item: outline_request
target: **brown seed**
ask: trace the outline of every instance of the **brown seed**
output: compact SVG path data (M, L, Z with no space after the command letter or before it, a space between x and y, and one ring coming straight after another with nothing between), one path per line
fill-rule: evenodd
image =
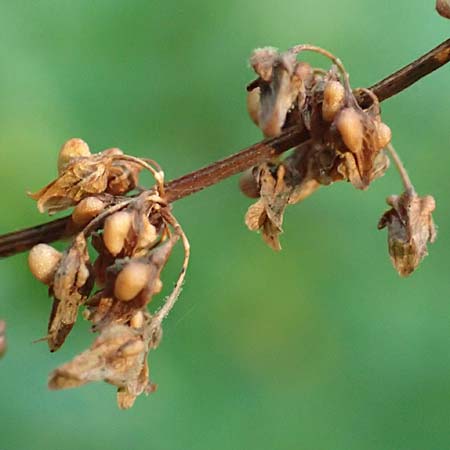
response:
M138 311L131 317L130 322L130 326L135 329L141 329L144 323L144 314L142 311Z
M80 157L86 157L91 155L88 144L81 139L74 138L67 141L62 147L59 152L57 165L58 167L58 173L61 174L72 159Z
M120 211L111 215L105 220L103 238L105 245L109 252L114 256L120 253L124 246L126 238L130 229L132 220L131 214L125 211Z
M324 120L328 122L332 122L338 112L342 108L344 101L345 93L345 89L339 81L332 80L326 83L323 94L322 112L322 116Z
M392 135L391 130L386 124L382 122L378 122L377 124L378 144L380 149L381 149L387 146L391 140Z
M74 223L81 226L85 225L89 222L103 210L105 206L104 202L96 197L87 197L80 201L74 209L72 213L72 219Z
M358 153L361 151L363 140L363 125L359 113L352 108L349 107L342 110L336 117L336 126L347 148L353 153Z
M249 169L242 174L239 179L239 188L243 194L250 198L258 198L260 195L260 190L257 182L253 174L253 169Z
M436 3L436 9L440 15L446 18L450 19L450 0L437 0Z
M148 216L142 215L140 222L140 226L138 230L138 237L136 245L136 249L144 249L148 247L152 244L157 240L158 234L155 226L150 223Z
M256 126L259 126L260 103L260 89L261 88L257 87L251 91L247 95L247 110L251 119Z
M61 253L52 247L46 244L38 244L31 249L28 258L28 262L31 273L40 281L46 284L50 284L53 280L54 275L62 256Z
M152 293L153 295L156 294L160 293L163 287L163 283L162 282L159 278L154 281Z
M142 262L132 261L126 265L118 275L115 281L114 292L115 297L122 301L129 301L136 297L143 288L148 284L150 276L150 267Z

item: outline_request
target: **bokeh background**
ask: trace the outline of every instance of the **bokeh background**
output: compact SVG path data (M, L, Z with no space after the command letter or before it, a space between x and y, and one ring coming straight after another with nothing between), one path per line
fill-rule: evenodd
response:
M440 236L420 268L410 279L401 279L392 268L387 254L386 234L375 229L387 195L402 191L394 169L363 193L344 183L323 189L303 203L287 210L281 253L275 254L242 224L249 201L238 192L236 177L174 205L176 214L189 236L192 247L192 262L181 299L167 321L163 343L151 358L152 379L160 385L156 394L138 399L132 411L117 411L114 388L102 383L62 392L47 391L47 373L89 345L92 337L81 320L61 351L50 355L45 344L30 343L44 334L50 305L45 289L28 273L25 254L0 261L0 314L8 323L9 352L0 362L0 449L177 449L434 450L450 449L450 279L449 275L450 221L450 67L443 68L383 105L384 120L392 127L395 142L420 193L435 195L438 207L435 216ZM244 86L253 78L246 61L253 48L268 44L284 49L301 42L318 44L338 54L350 72L353 86L368 86L448 38L450 23L434 13L434 1L415 0L227 1L13 1L0 0L0 233L45 221L25 192L37 190L56 175L56 153L67 138L82 137L95 152L116 145L132 155L151 157L162 165L171 179L258 141L261 135L246 116ZM178 269L174 262L164 274L169 287ZM312 57L312 62L328 67L328 61Z

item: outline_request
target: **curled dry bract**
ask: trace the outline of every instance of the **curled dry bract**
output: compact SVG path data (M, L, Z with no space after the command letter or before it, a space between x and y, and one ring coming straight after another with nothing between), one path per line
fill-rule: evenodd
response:
M388 197L387 202L392 208L384 213L378 224L379 229L387 227L388 233L388 244L389 252L393 265L401 276L408 276L416 269L423 258L428 254L427 249L427 244L435 242L436 236L436 229L432 217L432 213L435 209L435 202L433 196L428 196L420 197L414 193L406 192L399 196L396 195Z

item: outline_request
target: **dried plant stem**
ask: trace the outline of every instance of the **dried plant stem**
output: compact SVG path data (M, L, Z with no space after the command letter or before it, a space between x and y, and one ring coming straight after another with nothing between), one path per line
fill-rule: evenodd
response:
M406 192L410 194L415 194L415 190L408 173L399 156L390 142L386 147L399 173Z
M164 305L157 311L152 320L152 326L159 327L164 319L165 319L172 309L178 298L185 278L190 256L190 245L186 235L178 222L172 214L167 210L162 210L161 213L166 221L172 226L176 234L181 237L184 249L184 257L181 270L178 278L172 291L165 301Z
M257 143L231 156L169 182L165 184L165 200L170 203L199 191L247 169L302 143L309 138L307 131L298 127L294 127L284 131L280 136ZM372 86L368 89L379 98L380 102L401 92L423 77L429 74L450 61L450 38L426 54ZM40 225L0 236L0 257L9 256L27 250L38 243L49 243L71 235L77 231L70 227L70 216ZM360 90L355 94L359 104L363 107L371 106L372 100L365 90Z
M407 88L425 76L431 73L444 65L450 61L450 39L448 39L424 55L397 71L375 84L370 89L378 98L380 102L394 96ZM365 101L362 98L360 103Z
M347 92L351 92L351 89L349 79L349 75L340 59L338 58L330 52L317 46L309 44L303 44L293 47L289 52L296 55L304 51L310 51L318 53L326 57L332 61L336 65L339 70L341 74L343 83Z

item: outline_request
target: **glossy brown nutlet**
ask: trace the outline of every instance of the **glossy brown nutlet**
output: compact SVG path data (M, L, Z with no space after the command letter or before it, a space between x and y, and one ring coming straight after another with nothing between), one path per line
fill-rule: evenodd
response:
M123 248L132 223L132 218L131 214L125 211L119 211L108 217L105 221L103 235L103 240L108 251L114 256L120 253Z
M118 275L115 281L114 292L115 297L122 301L129 301L136 297L148 283L150 279L150 270L149 266L141 262L133 261L126 265Z
M105 203L96 197L87 197L80 201L74 209L72 213L72 219L74 223L80 226L83 226L87 224L105 208Z
M73 138L65 142L60 151L58 157L57 165L59 175L63 172L68 164L75 158L83 157L87 157L91 155L88 144L81 139L77 138Z
M380 121L377 125L378 144L380 149L384 148L385 147L390 143L392 136L391 129L385 123L381 122Z
M345 89L339 81L332 80L326 83L323 94L322 112L322 116L324 120L328 122L332 122L338 112L342 107L344 103L345 93Z
M361 151L363 140L363 126L360 115L355 109L349 107L342 110L336 117L336 126L341 136L343 141L349 150L353 153L358 153Z
M38 244L31 249L28 258L28 262L31 273L40 281L46 284L52 283L54 275L58 265L61 262L62 254L52 247L46 244Z

